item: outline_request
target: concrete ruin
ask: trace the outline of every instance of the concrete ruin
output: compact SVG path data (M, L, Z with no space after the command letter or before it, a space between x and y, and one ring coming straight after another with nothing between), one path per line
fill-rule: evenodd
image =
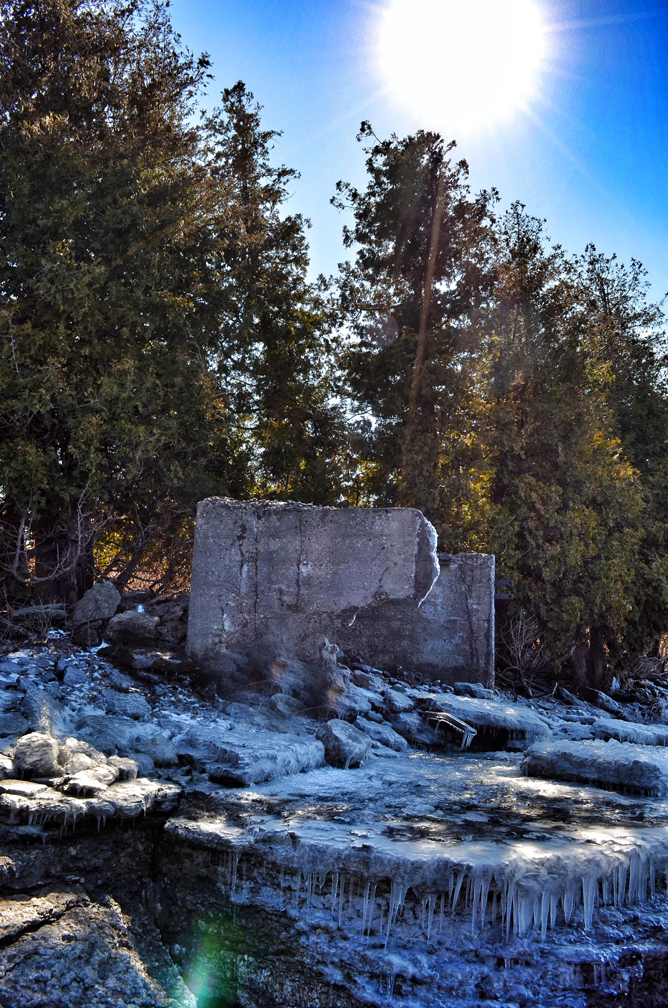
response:
M329 685L341 654L385 671L402 667L445 682L460 680L494 684L494 557L483 555L437 556L435 529L418 510L403 508L330 508L297 503L245 502L213 497L199 504L193 563L188 638L188 653L200 666L222 677L270 675L283 692L302 697L310 691L315 699Z
M487 687L494 686L494 587L495 557L487 554L439 554L440 573L431 591L419 607L407 605L402 600L391 600L360 612L352 625L343 629L336 641L347 655L358 655L371 665L384 670L406 669L449 684L459 681L481 683Z

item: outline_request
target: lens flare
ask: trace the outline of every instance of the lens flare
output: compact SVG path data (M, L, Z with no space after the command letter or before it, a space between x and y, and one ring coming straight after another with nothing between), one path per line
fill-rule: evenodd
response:
M384 13L380 29L379 53L382 72L400 102L421 115L426 126L467 128L508 119L536 93L541 63L546 51L546 35L537 6L530 0L394 0Z

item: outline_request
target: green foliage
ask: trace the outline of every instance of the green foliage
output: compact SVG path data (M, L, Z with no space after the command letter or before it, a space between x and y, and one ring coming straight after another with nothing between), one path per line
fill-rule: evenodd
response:
M344 267L340 281L340 307L354 327L345 359L351 414L361 416L354 431L361 458L356 477L364 499L380 503L405 502L421 507L438 528L441 550L495 552L500 577L516 580L516 609L537 618L543 655L557 668L575 645L590 637L613 663L656 644L658 633L668 625L667 517L663 509L667 412L660 310L647 302L643 270L635 261L628 270L589 246L582 257L568 258L560 248L549 248L541 225L517 204L499 221L490 214L494 193L471 198L464 184L465 165L451 166L439 136L422 134L376 143L368 158L369 183L364 193L340 184L339 193L347 195L356 222L345 237L359 246L354 265ZM395 343L377 342L367 323L374 312L393 316L400 329ZM438 220L436 268L430 272L428 234ZM437 217L437 177L444 179L442 218ZM417 379L418 394L414 427L411 423L410 395ZM424 322L424 358L415 334Z
M484 193L472 199L466 184L466 162L452 163L448 157L453 145L446 148L438 134L419 132L413 137L378 141L367 149L368 186L363 192L340 182L335 205L353 210L355 225L343 233L347 246L358 245L355 264L342 267L339 309L355 336L343 358L349 394L359 419L354 445L360 461L354 484L355 499L380 504L411 504L437 521L444 504L444 486L454 468L451 452L458 453L474 389L469 367L471 349L468 323L484 300L490 277L490 207L495 195ZM378 344L373 326L380 318L396 327L397 338L390 346ZM425 312L426 277L431 267L433 295ZM373 136L369 124L363 124L361 137Z
M270 133L261 131L253 99L240 84L223 95L223 109L194 126L197 99L206 81L208 61L183 52L162 3L47 0L40 4L3 0L0 27L0 376L0 470L3 565L16 586L36 584L43 597L76 595L92 577L94 552L122 582L162 551L176 562L191 527L195 501L214 492L245 496L270 483L296 494L331 495L330 449L337 420L330 410L319 339L324 313L320 299L305 283L306 251L301 218L280 216L290 172L268 166Z

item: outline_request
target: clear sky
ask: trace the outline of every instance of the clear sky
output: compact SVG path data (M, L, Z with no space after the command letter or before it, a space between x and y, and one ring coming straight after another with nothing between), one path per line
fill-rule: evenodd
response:
M497 186L505 204L519 198L533 214L547 219L550 237L576 253L588 242L627 261L634 256L646 265L656 298L668 291L668 0L493 0L539 11L543 52L530 89L515 108L481 123L456 96L459 77L466 93L479 84L492 101L499 91L496 78L476 66L476 55L459 45L449 37L453 11L469 11L472 0L411 0L421 19L412 35L402 24L392 50L381 49L387 9L401 0L374 3L338 0L172 0L172 20L189 48L210 53L215 78L210 87L212 105L219 90L242 78L262 105L264 126L283 131L275 150L276 160L300 171L301 179L293 184L290 207L309 218L312 271L330 273L346 255L340 239L344 216L328 204L338 179L364 185L364 154L355 137L361 119L369 119L379 137L433 127L458 143L458 154L469 161L473 189ZM426 64L443 38L444 59L450 69L449 102L421 93L422 36ZM498 82L508 66L522 66L521 43L530 63L539 47L533 39L498 33ZM397 49L405 35L410 52L405 55ZM476 31L466 26L468 45ZM407 96L408 81L418 83Z

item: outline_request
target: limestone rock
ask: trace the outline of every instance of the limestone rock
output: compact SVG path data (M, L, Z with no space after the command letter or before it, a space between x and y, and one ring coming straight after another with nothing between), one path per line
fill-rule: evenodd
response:
M355 727L367 735L371 739L395 751L400 752L408 749L408 744L406 739L393 730L389 724L385 723L379 724L361 717L358 717L355 722Z
M104 636L105 640L113 644L122 644L143 646L152 644L155 640L158 618L145 613L141 613L134 610L128 610L113 617L108 624Z
M112 583L108 581L96 584L86 592L76 605L72 618L72 624L76 628L83 624L112 619L121 599L121 595Z
M62 705L45 689L39 687L31 682L27 682L25 695L20 704L21 713L26 718L30 730L59 735L64 733L66 729L66 717Z
M84 671L73 666L68 666L65 671L63 678L64 685L74 688L85 685L88 681L88 677Z
M120 693L113 689L103 690L103 698L110 713L142 721L146 721L151 716L151 708L144 696L138 693Z
M58 743L54 738L42 733L32 732L19 739L14 749L13 760L14 769L21 775L32 777L47 777L59 773L58 758Z
M138 775L138 762L134 759L116 756L109 757L108 763L113 766L118 770L118 779L122 781L136 779Z
M521 768L527 776L568 781L576 781L606 788L646 795L661 796L668 794L668 754L663 747L637 746L628 742L606 741L554 741L534 745L526 754Z
M333 718L318 730L316 737L324 744L326 760L332 766L348 768L359 766L366 757L371 741L370 737L347 722Z
M177 751L187 762L209 773L214 773L218 781L246 786L323 766L325 753L323 744L312 736L293 733L279 733L259 728L245 731L232 728L231 722L214 726L193 727L176 739Z
M151 757L156 766L177 766L178 758L174 744L151 724L144 725L127 718L115 716L87 715L79 721L78 728L79 733L108 756L117 755L132 757L136 753L144 753Z
M396 690L387 689L384 696L385 706L388 712L395 714L408 712L415 708L415 702L403 693Z
M5 1008L41 1008L45 1006L75 1008L158 1008L195 1008L196 999L187 989L165 951L160 949L159 936L152 943L151 952L145 964L129 920L110 896L91 901L80 887L70 885L66 887L44 887L28 894L14 893L3 901L0 960L0 974L2 978L2 1003ZM150 933L153 927L148 920L142 922L140 933Z
M12 736L25 734L29 729L28 721L19 713L12 711L0 713L0 737Z
M21 670L21 665L12 660L6 659L1 661L0 662L0 673L15 674L20 674Z

